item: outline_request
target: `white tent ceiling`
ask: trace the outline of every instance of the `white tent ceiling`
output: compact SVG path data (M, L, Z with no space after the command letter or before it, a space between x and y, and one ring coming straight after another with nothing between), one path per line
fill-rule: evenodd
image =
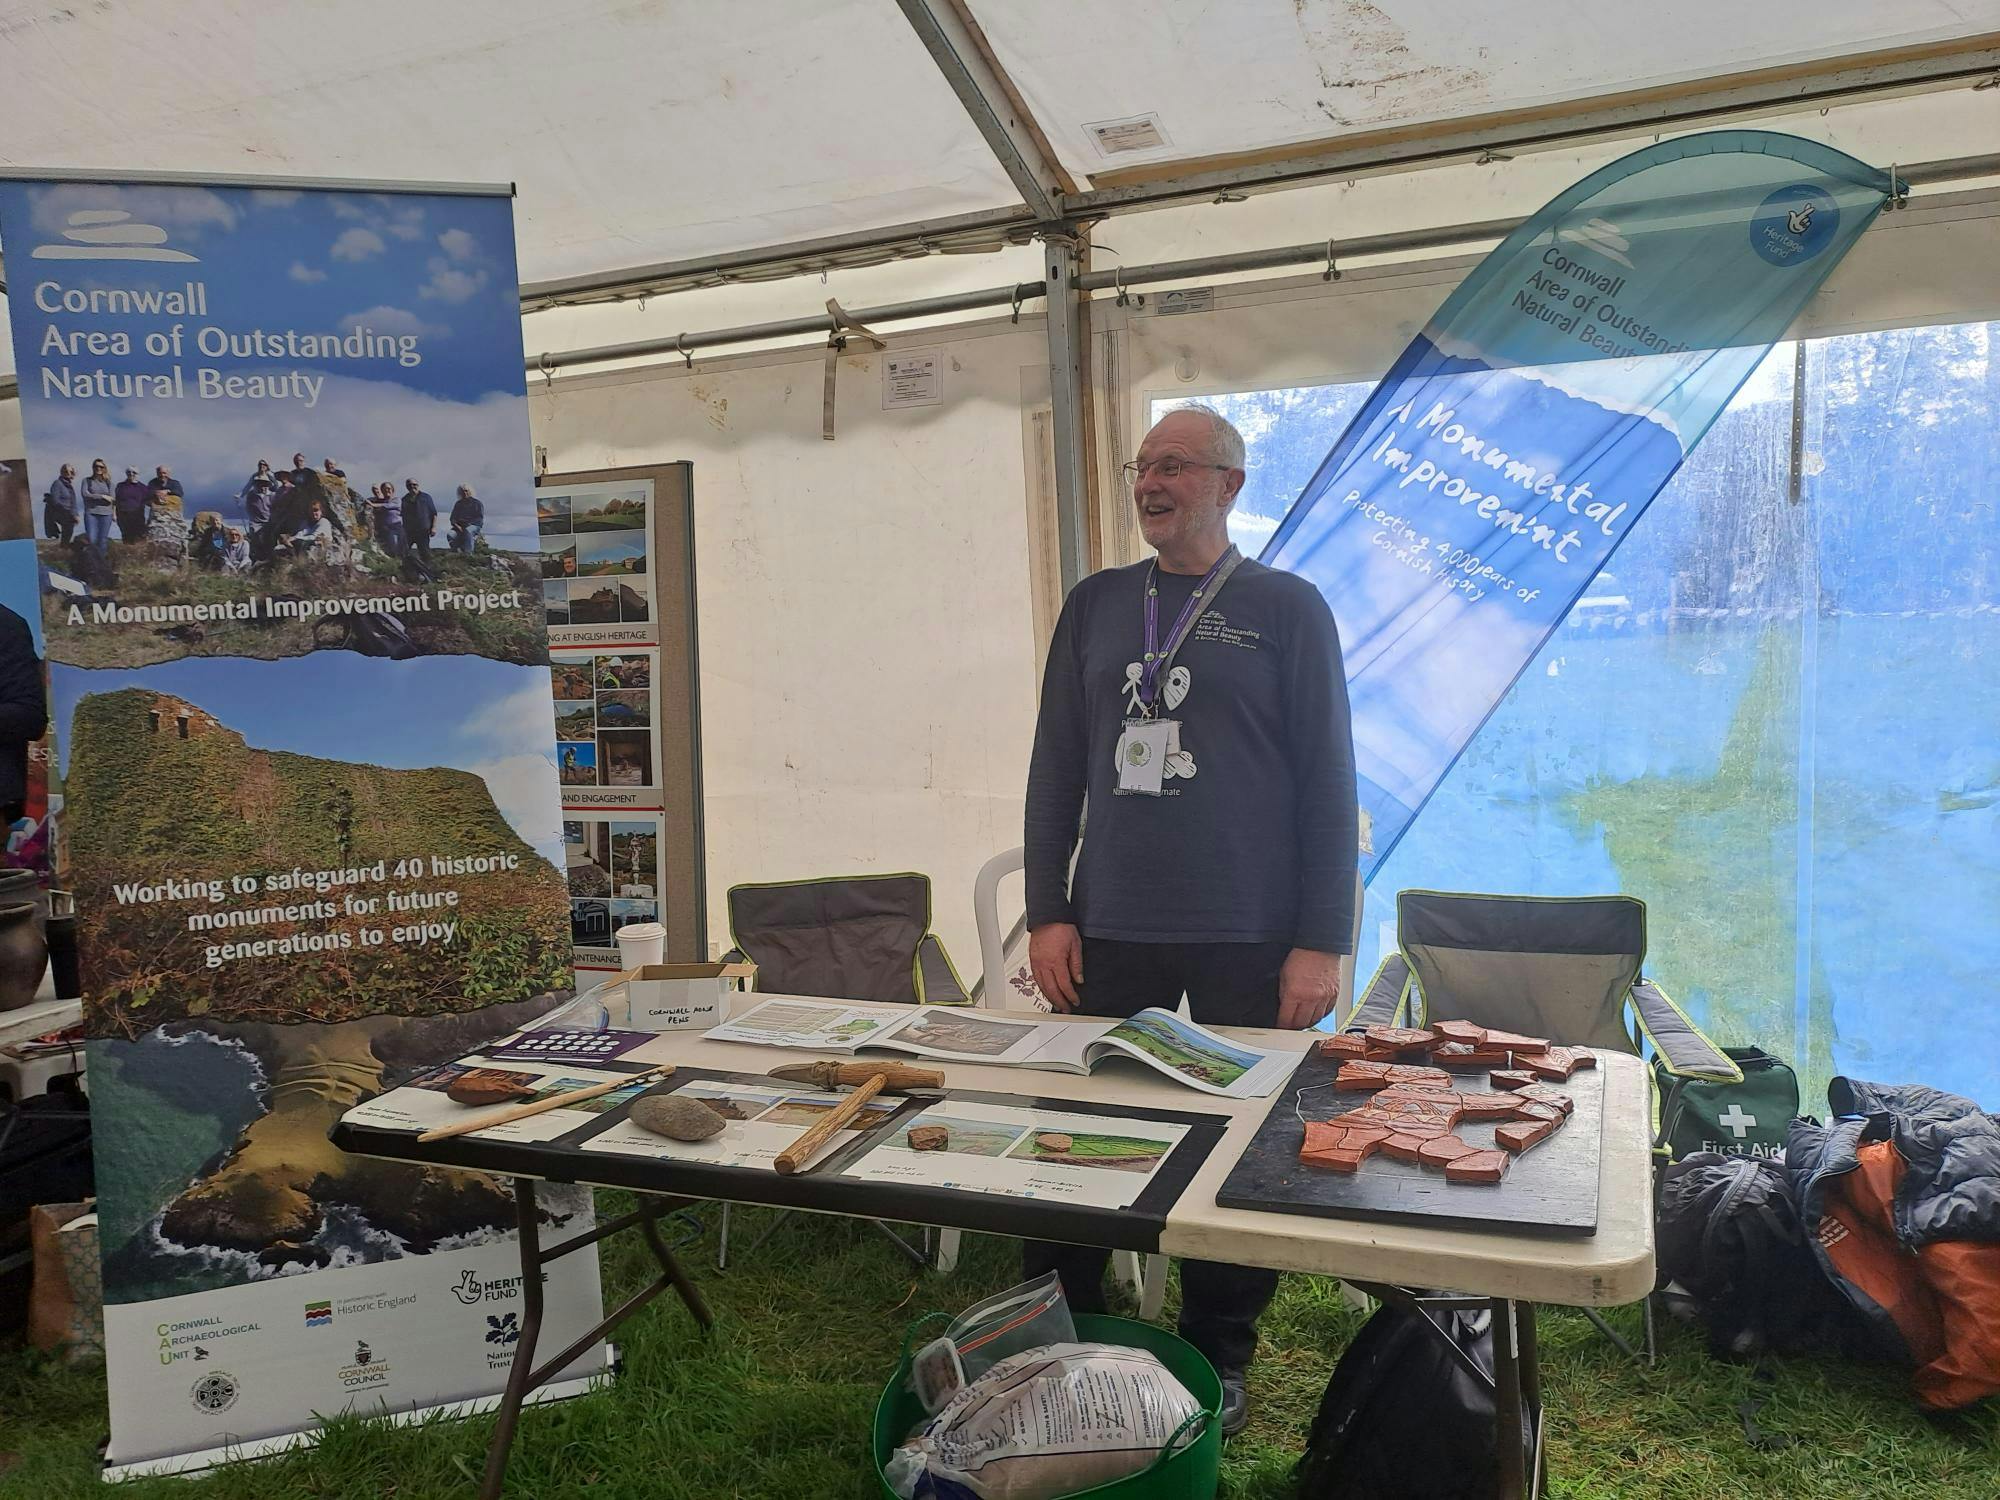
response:
M1917 46L2000 49L2000 0L1675 0L1670 6L1607 6L1582 0L1226 0L343 0L340 5L254 0L100 0L87 7L0 1L0 164L17 167L514 183L523 282L587 277L895 226L1021 220L1020 194L914 30L905 9L969 13L1069 184L1086 193L1231 153L1334 146L1480 117L1545 113L1648 88L1834 58L1858 61ZM1151 115L1166 144L1105 156L1087 125ZM1128 219L1099 230L1127 256L1146 236ZM1946 154L1992 151L1999 133L1952 143ZM1011 279L1013 267L967 266L977 285ZM918 292L941 286L941 270L909 278Z

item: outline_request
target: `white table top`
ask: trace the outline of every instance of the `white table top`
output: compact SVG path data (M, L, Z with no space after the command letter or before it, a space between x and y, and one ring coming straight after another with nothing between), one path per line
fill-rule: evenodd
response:
M896 1056L915 1065L944 1068L947 1087L1206 1113L1229 1119L1227 1133L1167 1216L1160 1249L1168 1254L1579 1307L1621 1305L1642 1299L1655 1282L1647 1070L1636 1057L1600 1054L1605 1090L1597 1234L1562 1238L1422 1226L1406 1222L1324 1218L1217 1207L1214 1196L1279 1096L1235 1101L1176 1084L1138 1064L1115 1064L1089 1076L917 1058L872 1051L865 1058ZM708 1040L703 1032L675 1032L626 1055L626 1062L662 1063L754 1074L826 1054ZM1220 1033L1266 1049L1304 1051L1316 1034L1247 1028L1214 1028ZM777 997L761 992L736 998L735 1011ZM1024 1018L1065 1020L1017 1011Z
M27 1006L7 1011L0 1011L0 1046L23 1040L76 1023L82 1018L82 1003L80 999L59 1000L39 997Z

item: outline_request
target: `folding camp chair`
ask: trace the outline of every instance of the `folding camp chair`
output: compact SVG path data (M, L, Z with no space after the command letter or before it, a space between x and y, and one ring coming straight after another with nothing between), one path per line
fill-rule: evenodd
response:
M726 961L748 958L757 964L757 988L776 993L898 1003L969 1004L970 999L945 948L931 930L931 888L928 876L909 872L736 885L726 892L733 948ZM918 1265L928 1265L928 1256L878 1219L869 1221ZM718 1270L727 1267L730 1209L724 1204L718 1250ZM791 1215L782 1213L751 1247L752 1252Z
M1385 956L1343 1029L1460 1019L1499 1029L1642 1057L1649 1046L1676 1079L1741 1081L1741 1070L1658 986L1640 975L1647 945L1645 903L1627 896L1539 897L1406 890L1398 894L1398 951ZM1635 1352L1598 1314L1586 1309L1586 1315L1629 1355ZM1665 1149L1657 1098L1654 1107L1656 1164ZM1654 1345L1650 1298L1645 1323L1649 1359Z

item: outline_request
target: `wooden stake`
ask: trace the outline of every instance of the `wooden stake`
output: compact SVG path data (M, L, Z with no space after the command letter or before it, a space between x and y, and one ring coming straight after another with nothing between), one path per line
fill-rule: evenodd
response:
M461 1120L425 1131L416 1138L419 1144L482 1130L590 1099L637 1084L648 1085L661 1081L675 1072L672 1065L663 1065L644 1072L558 1094L545 1099L500 1108L489 1114Z
M774 1159L774 1166L779 1175L792 1175L801 1169L827 1140L860 1112L868 1100L882 1089L886 1080L884 1075L878 1073L859 1085L837 1106L812 1126Z

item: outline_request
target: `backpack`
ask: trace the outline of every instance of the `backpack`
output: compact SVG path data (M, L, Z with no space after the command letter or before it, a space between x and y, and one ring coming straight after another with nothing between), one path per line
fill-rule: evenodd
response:
M1678 1076L1667 1072L1662 1058L1653 1063L1661 1114L1661 1138L1676 1161L1699 1152L1758 1157L1775 1161L1783 1159L1788 1127L1800 1108L1797 1078L1790 1065L1755 1046L1721 1049L1742 1070L1741 1082L1721 1082Z
M1708 1327L1712 1351L1721 1358L1751 1358L1768 1350L1785 1353L1847 1343L1853 1329L1840 1297L1821 1270L1802 1227L1790 1178L1779 1161L1698 1151L1665 1168L1660 1187L1657 1228L1659 1281L1678 1283L1694 1301Z
M1447 1336L1490 1377L1495 1364L1490 1311L1443 1311L1434 1327L1413 1309L1386 1302L1368 1321L1339 1360L1325 1390L1303 1454L1293 1470L1298 1500L1487 1500L1498 1493L1495 1399L1491 1383L1478 1381L1442 1343ZM1531 1462L1536 1413L1524 1412L1524 1472Z

